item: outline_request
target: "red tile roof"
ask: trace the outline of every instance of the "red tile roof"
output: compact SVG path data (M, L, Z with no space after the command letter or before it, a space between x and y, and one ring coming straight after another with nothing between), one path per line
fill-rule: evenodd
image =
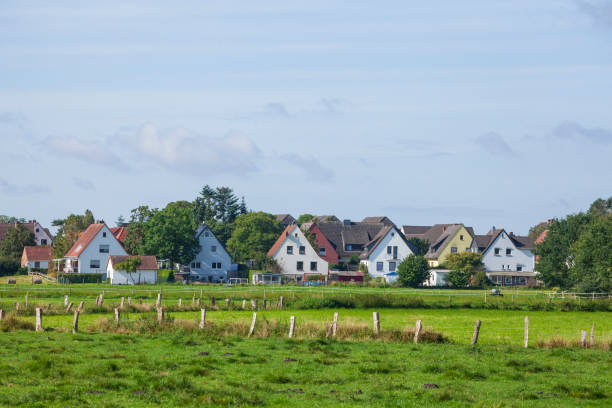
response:
M50 261L53 255L52 248L49 246L25 246L23 255L26 261Z
M115 228L110 228L111 231L117 240L123 244L125 240L127 233L127 228L123 227L113 227Z
M135 269L140 270L157 270L158 268L157 260L155 256L144 256L140 255L130 256L122 256L124 255L118 256L114 255L110 256L108 262L112 262L113 265L116 265L126 261L127 260L133 258L138 258L141 260L141 264Z
M296 224L292 224L287 226L273 245L267 253L267 256L272 257L273 257L283 244L287 236L291 234L294 228L298 228Z
M537 238L535 241L535 244L539 244L543 242L546 238L549 231L548 229L545 229Z
M103 223L97 224L91 224L86 230L79 234L78 239L70 250L66 253L65 257L78 257L83 251L91 242L100 231L103 227L107 226Z

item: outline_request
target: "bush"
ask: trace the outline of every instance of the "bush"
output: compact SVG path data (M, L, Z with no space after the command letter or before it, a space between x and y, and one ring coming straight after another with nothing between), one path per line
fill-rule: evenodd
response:
M94 273L58 273L57 278L59 283L71 284L76 283L102 283L103 274Z
M17 273L20 267L20 262L14 258L5 256L0 256L0 276L13 275Z
M166 282L174 282L175 280L174 273L171 269L168 275L166 280L168 281Z
M399 282L404 286L415 287L419 286L428 279L430 275L428 262L424 256L418 256L411 254L402 261L398 267Z

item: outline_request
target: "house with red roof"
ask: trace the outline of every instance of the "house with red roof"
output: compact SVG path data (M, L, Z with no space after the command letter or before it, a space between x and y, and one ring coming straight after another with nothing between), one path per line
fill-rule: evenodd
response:
M109 228L118 241L124 244L127 234L127 228L122 226L118 227Z
M67 273L95 273L106 274L106 270L109 257L115 255L128 255L122 245L109 228L104 222L91 224L91 225L79 235L78 239L62 259L56 259L56 270L62 270Z
M27 268L28 272L34 268L42 270L48 270L53 254L51 246L25 246L22 254L21 263L21 267Z
M281 273L291 279L299 282L307 280L307 275L320 275L327 279L328 273L328 262L318 255L298 225L288 225L268 252L267 255L276 261L281 270Z

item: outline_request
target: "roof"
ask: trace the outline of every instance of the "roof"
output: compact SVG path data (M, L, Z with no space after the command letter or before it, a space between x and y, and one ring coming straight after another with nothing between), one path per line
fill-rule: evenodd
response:
M292 215L288 214L276 214L277 221L278 221L283 224L285 223L290 224L296 223L297 221Z
M79 234L79 236L77 240L70 250L66 253L65 257L78 257L83 251L103 228L107 225L103 223L96 224L91 224L86 230Z
M424 226L403 226L402 229L406 238L417 238L428 241L430 243L430 247L425 257L429 259L437 259L453 236L463 227L467 230L471 237L474 237L474 232L472 227L466 227L462 224L457 223L455 224L436 224L428 228Z
M410 249L414 253L416 253L416 249L399 230L396 226L384 226L379 232L366 246L364 250L360 256L361 259L367 259L370 255L378 246L383 240L386 235L391 231L395 231L406 244Z
M380 223L389 226L395 225L388 217L384 216L369 216L371 217L366 217L360 222L365 223Z
M353 255L359 255L367 244L372 241L384 226L382 223L353 223L346 225L341 222L326 222L316 223L321 232L334 248L340 258L348 258ZM356 245L357 249L349 251L345 249L347 244Z
M115 228L110 228L111 231L117 240L123 244L127 235L127 228L125 227L113 227Z
M108 262L112 262L113 265L116 265L126 261L126 260L131 259L137 258L141 260L141 264L137 266L136 270L157 270L158 268L157 260L155 256L150 256L136 255L132 256L128 255L124 256L125 255L113 255L109 257Z
M411 235L416 234L420 235L425 233L430 229L433 227L429 226L408 226L404 225L406 226L402 226L402 232L406 235Z
M51 260L53 256L53 252L51 246L25 246L23 253L28 261L47 261Z
M543 242L546 238L548 234L549 230L550 229L545 229L537 238L534 243L535 244L539 244Z
M15 228L19 226L21 226L27 229L33 233L34 235L35 233L35 227L37 223L36 222L32 222L20 223L12 222L10 223L0 223L0 241L3 241L6 237L7 233L10 228Z
M506 233L509 238L518 249L523 249L532 250L534 247L534 240L527 236L517 236L512 233L508 233L502 228L495 229L491 229L487 235L476 235L475 238L477 242L480 252L484 252L494 243L497 238L502 232L506 232Z
M267 256L272 257L273 257L283 244L287 236L292 233L294 228L297 228L297 225L293 224L287 226L267 253Z
M318 215L320 216L316 216L311 220L316 223L327 222L342 222L339 218L334 215Z

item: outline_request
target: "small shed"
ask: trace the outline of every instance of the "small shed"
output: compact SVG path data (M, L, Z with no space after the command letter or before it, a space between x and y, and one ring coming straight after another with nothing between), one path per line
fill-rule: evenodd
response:
M107 264L107 274L111 284L127 284L131 285L138 284L143 284L147 283L152 284L157 282L157 276L158 264L155 256L124 256L122 255L118 256L114 255L109 257ZM136 268L136 272L130 273L123 269L118 269L116 266L130 259L140 259L140 264Z
M252 276L252 284L282 284L282 274L266 273L254 273Z
M340 271L334 270L330 272L330 277L332 281L343 282L350 282L359 283L363 282L364 274L358 271Z

